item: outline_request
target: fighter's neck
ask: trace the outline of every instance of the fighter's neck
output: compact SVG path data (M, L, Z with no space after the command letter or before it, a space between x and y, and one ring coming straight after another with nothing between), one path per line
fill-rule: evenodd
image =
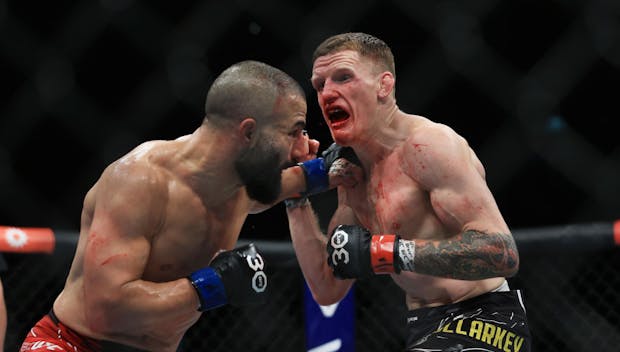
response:
M186 138L180 141L182 145L178 154L172 160L170 166L191 188L204 197L207 202L214 205L224 202L237 195L238 191L242 188L242 184L238 177L234 167L234 163L237 147L231 141L230 136L214 132L201 127Z
M372 128L367 130L365 134L356 139L356 143L352 146L360 159L365 166L373 164L381 160L390 154L408 138L410 134L410 127L411 121L410 116L397 109L395 111L391 111L387 118L382 118L380 123Z

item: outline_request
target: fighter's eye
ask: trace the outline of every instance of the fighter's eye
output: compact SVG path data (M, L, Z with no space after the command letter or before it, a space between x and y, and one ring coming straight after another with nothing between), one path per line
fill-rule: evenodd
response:
M313 88L317 91L322 91L325 83L324 81L315 81L317 82L313 82Z
M300 129L296 129L290 132L289 135L290 137L297 138L301 136L306 134L307 132L306 130L299 128Z
M343 82L351 78L352 76L349 74L341 74L335 77L335 81Z

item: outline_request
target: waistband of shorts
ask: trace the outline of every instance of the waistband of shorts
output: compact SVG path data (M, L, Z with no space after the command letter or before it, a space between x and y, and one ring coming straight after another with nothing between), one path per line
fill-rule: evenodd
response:
M59 325L60 323L60 322L53 310L52 308L48 313L48 315L54 324Z
M434 307L424 307L407 311L407 317L416 317L420 319L425 318L431 318L434 316L443 316L463 309L476 308L482 305L489 307L505 307L508 305L513 305L521 306L525 313L525 308L523 302L521 290L510 290L508 291L491 291L463 301Z
M82 335L67 326L60 321L56 315L52 307L47 315L52 322L57 326L60 332L66 335L62 338L75 344L78 344L83 347L84 350L89 351L102 351L102 341L85 336Z

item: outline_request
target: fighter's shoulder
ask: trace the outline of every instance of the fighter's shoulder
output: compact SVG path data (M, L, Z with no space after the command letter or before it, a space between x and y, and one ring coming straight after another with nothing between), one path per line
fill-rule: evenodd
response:
M105 184L114 184L118 186L126 186L135 187L141 185L144 187L155 188L166 181L168 172L157 162L158 159L156 155L161 147L161 141L151 141L141 144L120 158L110 164L104 171L100 180Z
M405 147L407 151L416 151L425 150L425 154L439 152L445 152L453 149L467 146L465 139L457 133L454 129L447 125L433 121L427 118L420 116L415 116L416 120L412 125Z

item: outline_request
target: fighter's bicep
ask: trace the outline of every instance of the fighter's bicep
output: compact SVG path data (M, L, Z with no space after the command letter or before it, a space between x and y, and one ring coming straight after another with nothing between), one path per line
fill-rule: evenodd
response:
M129 281L140 278L144 270L150 250L150 241L143 235L148 229L141 229L136 225L131 226L117 225L123 219L112 219L106 214L97 214L88 232L84 252L84 261L85 277L95 277L96 286L106 284L114 286L123 284ZM101 280L102 275L107 280Z
M463 229L480 225L496 229L505 226L493 197L485 181L482 165L464 139L446 129L436 129L431 135L436 134L426 145L411 148L408 163L411 167L410 172L423 189L428 191L432 207L441 222L453 228Z
M435 184L429 192L431 205L435 213L442 222L460 230L473 229L495 232L504 232L508 231L494 198L482 176L474 165L462 166L461 172L456 173Z
M95 276L105 276L110 285L120 285L140 277L147 262L150 249L150 240L162 221L164 201L162 197L162 186L158 180L142 175L132 176L120 181L114 175L100 183L92 221L88 234L84 255L84 263L87 277Z

